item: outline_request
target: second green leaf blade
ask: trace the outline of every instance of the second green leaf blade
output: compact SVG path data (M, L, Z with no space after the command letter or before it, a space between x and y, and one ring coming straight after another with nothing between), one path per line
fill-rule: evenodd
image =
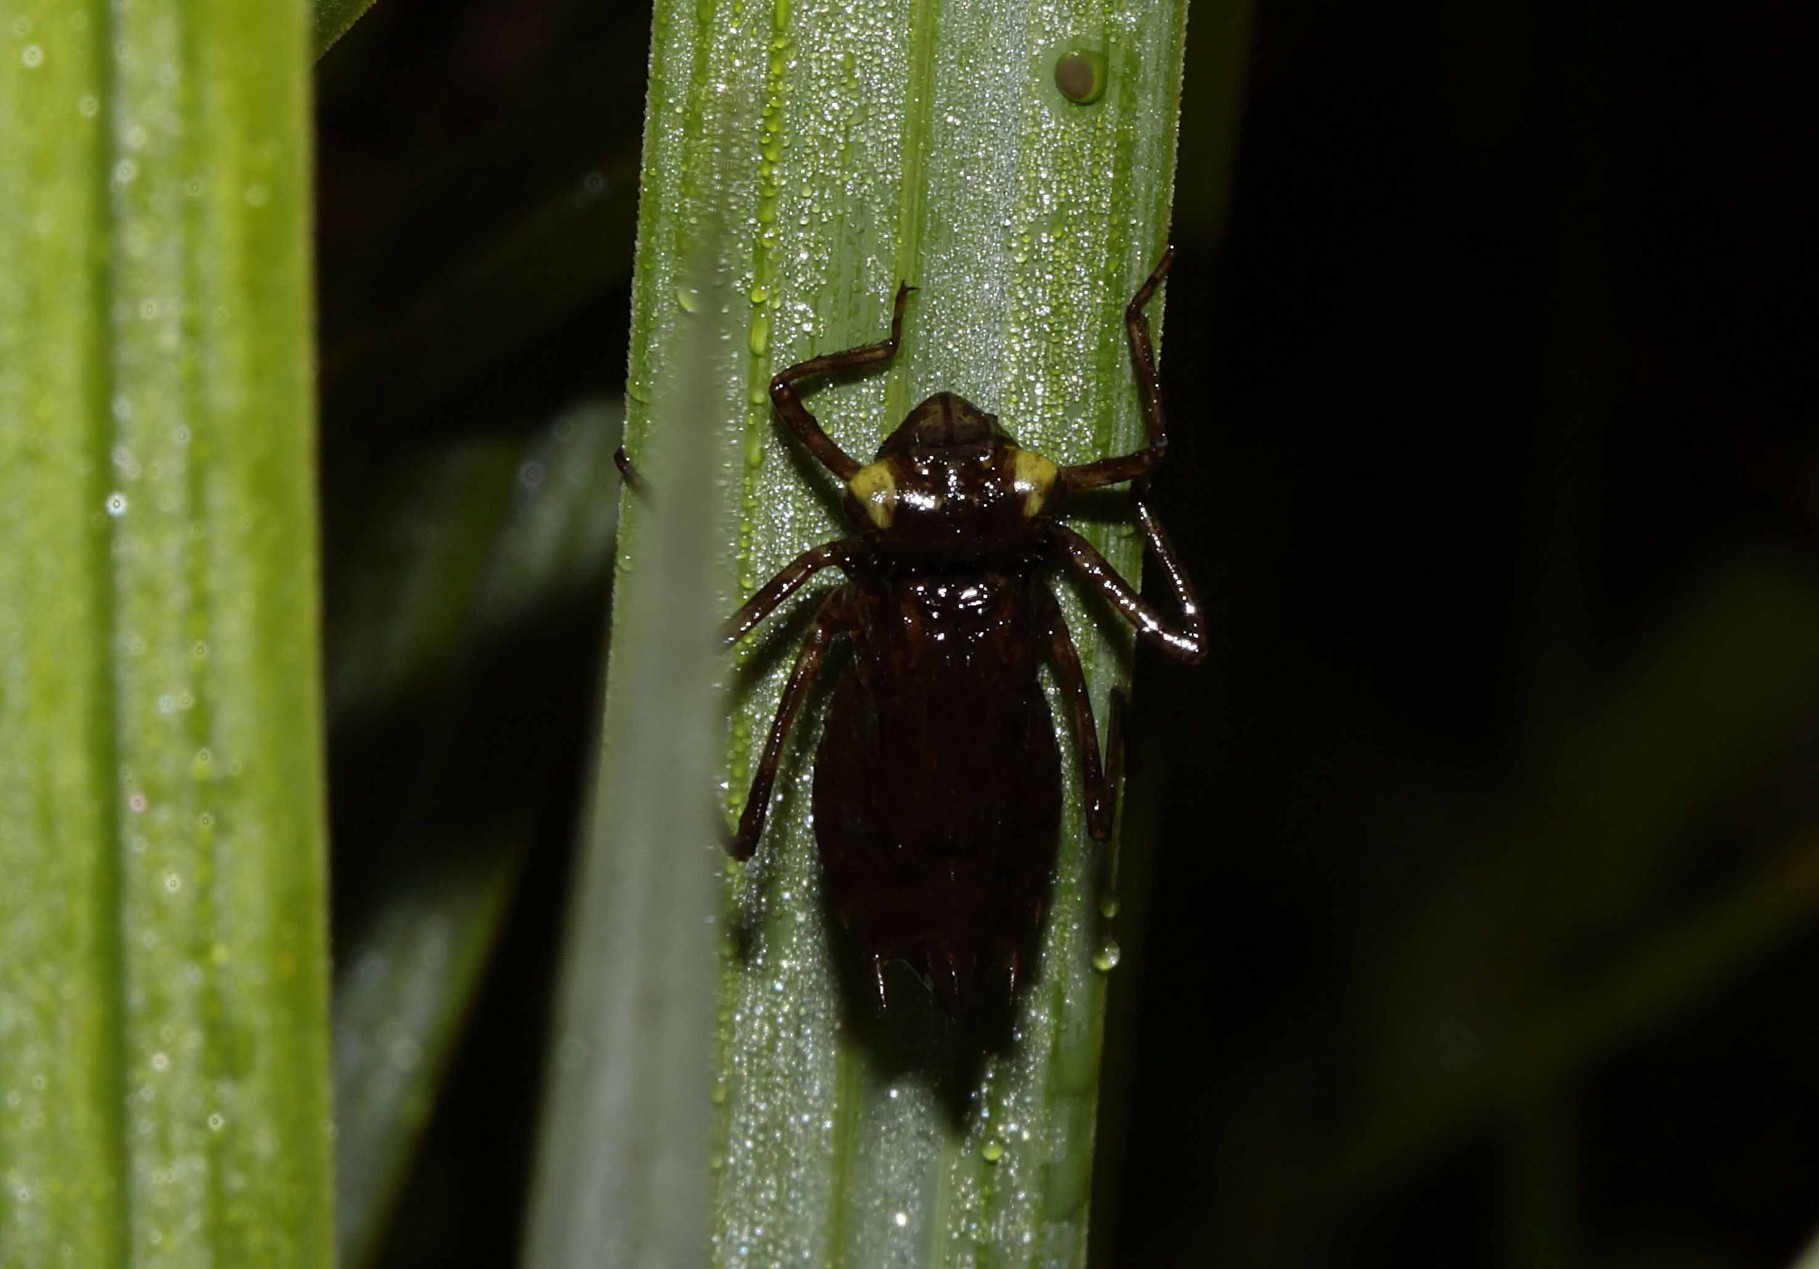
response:
M0 77L0 657L0 976L0 1175L0 1259L9 1264L324 1264L332 1261L321 741L309 253L308 85L303 5L255 0L26 0L6 5Z

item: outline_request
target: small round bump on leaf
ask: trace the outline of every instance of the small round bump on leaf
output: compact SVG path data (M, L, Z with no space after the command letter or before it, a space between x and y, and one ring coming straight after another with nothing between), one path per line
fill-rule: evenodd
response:
M1057 89L1070 101L1081 105L1094 103L1103 95L1106 85L1106 59L1103 53L1088 49L1069 49L1060 54L1055 63L1054 78Z

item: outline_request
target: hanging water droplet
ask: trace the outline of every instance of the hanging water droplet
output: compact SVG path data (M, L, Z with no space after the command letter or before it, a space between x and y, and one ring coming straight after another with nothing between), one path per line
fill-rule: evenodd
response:
M1102 973L1108 973L1117 966L1121 957L1121 950L1116 940L1107 936L1095 951L1092 958L1093 968Z
M981 1149L981 1155L987 1163L996 1163L1002 1158L1004 1151L1002 1143L997 1138L991 1138L986 1141Z
M1099 898L1098 909L1101 915L1108 920L1117 916L1120 909L1120 904L1117 896L1112 893L1106 893Z
M693 288L680 286L675 289L676 298L679 305L685 312L692 314L698 312L700 307L700 294Z

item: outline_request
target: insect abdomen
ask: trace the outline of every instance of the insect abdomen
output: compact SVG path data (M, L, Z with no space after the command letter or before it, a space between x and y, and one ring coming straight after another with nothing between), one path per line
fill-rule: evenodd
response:
M814 798L817 837L835 909L869 956L905 960L931 980L947 1009L964 1013L983 997L1008 999L1012 968L1033 934L1056 849L1060 804L1059 761L1052 718L1036 677L1027 623L1032 611L1018 579L974 577L950 584L915 579L866 597L891 603L899 619L895 639L887 622L859 641L835 688L816 760ZM910 624L933 619L943 638L904 632Z

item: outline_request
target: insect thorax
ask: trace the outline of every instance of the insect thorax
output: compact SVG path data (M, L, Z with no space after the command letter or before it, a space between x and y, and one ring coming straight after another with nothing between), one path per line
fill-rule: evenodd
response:
M857 526L877 545L959 564L1020 552L1035 533L1035 519L1049 506L1059 470L1043 456L1019 447L993 417L953 394L941 393L918 405L879 449L877 460L861 468L848 481L848 511Z

